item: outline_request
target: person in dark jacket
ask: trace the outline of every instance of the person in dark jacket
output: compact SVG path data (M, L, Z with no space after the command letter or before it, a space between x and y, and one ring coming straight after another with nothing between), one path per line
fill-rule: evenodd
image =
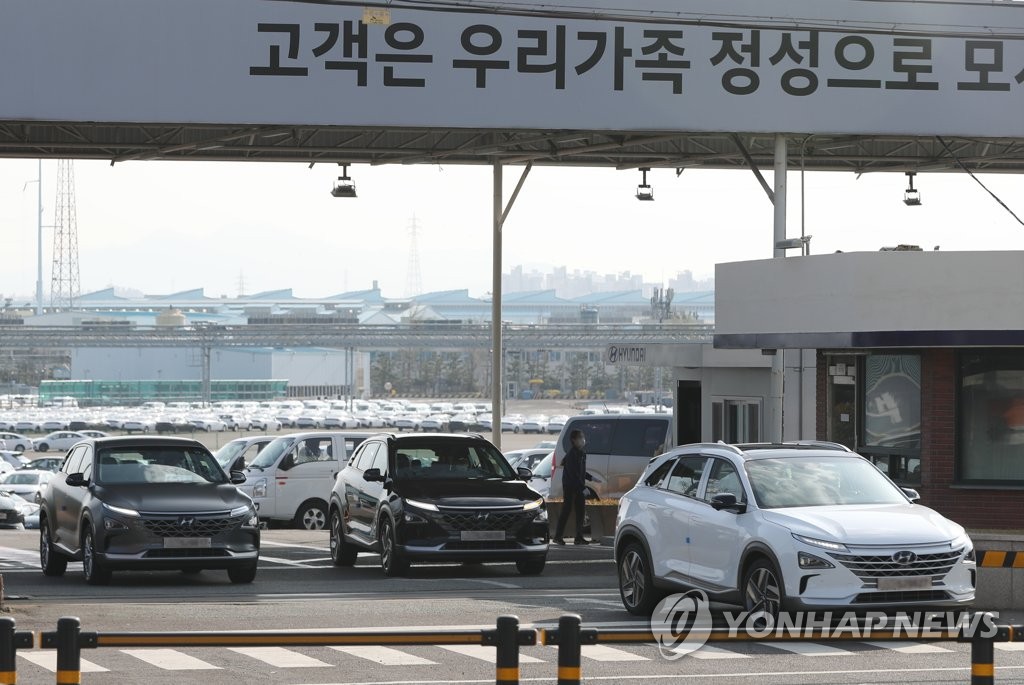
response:
M589 544L584 535L585 503L585 481L594 479L586 470L585 437L580 429L575 429L570 432L571 449L566 453L562 465L563 506L558 519L553 540L555 544L564 545L563 533L571 511L575 513L576 536L573 544L582 545Z

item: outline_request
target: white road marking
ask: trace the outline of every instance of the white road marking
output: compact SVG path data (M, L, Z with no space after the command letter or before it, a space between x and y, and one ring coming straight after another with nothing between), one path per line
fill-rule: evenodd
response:
M952 650L933 644L923 643L913 643L909 644L898 642L878 641L880 642L868 642L864 643L877 647L908 654L919 654L951 652Z
M21 651L17 653L17 656L25 659L54 673L57 671L57 658L56 651ZM106 672L109 670L85 659L80 659L80 672Z
M797 642L766 642L762 643L771 647L803 656L841 656L852 655L853 653L845 650L819 643L809 642Z
M321 667L329 667L333 665L288 649L277 647L256 647L254 648L230 648L230 650L256 659L275 667L288 668Z
M819 678L818 682L824 682L834 675L843 675L860 676L881 674L892 676L896 680L901 673L914 674L958 673L970 674L970 667L951 667L929 668L797 671L745 672L684 674L686 673L599 676L585 675L586 682L604 682L621 683L637 681L668 681L675 682L686 681L735 680L739 678L756 678L768 675L775 677L800 676ZM494 677L484 679L402 680L372 681L353 681L326 683L308 683L300 685L489 685L494 683ZM521 682L553 683L556 679L549 677L521 678ZM1000 667L999 671L1023 669L1024 666Z
M121 652L164 670L203 670L220 669L220 667L213 665L184 653L173 649L126 649Z
M646 657L631 653L621 649L609 647L604 645L584 645L580 648L582 657L593 660L603 662L646 661L651 660Z
M394 666L405 665L437 665L434 661L388 647L380 646L333 646L332 649L357 657L375 662L382 665Z
M436 645L443 649L494 664L496 656L496 648L479 645ZM519 659L520 663L544 663L544 660L521 653Z
M736 652L708 645L703 645L696 651L690 652L688 656L699 659L721 659L744 658L750 658L750 655Z

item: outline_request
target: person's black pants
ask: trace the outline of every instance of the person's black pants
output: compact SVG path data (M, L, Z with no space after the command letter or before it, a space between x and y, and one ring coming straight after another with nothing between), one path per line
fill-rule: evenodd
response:
M575 512L576 539L582 539L584 535L585 501L583 490L581 489L563 490L563 507L561 511L557 523L556 528L555 539L562 538L566 526L571 512Z

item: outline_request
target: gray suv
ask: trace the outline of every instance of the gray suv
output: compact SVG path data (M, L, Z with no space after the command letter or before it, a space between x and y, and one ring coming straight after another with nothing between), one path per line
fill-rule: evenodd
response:
M107 584L114 569L201 571L205 569L225 569L233 583L247 583L255 579L261 536L254 502L235 487L245 479L239 471L227 476L205 445L192 439L140 436L89 439L74 446L44 492L40 512L40 562L44 575L62 576L70 560L82 560L86 582L94 585Z

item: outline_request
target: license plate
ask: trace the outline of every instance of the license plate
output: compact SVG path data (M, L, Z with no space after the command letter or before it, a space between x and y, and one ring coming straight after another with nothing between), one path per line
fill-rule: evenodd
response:
M461 541L503 541L505 538L505 531L498 530L500 531L461 531Z
M189 537L187 538L164 538L163 543L165 548L186 549L202 549L211 547L211 538L207 537Z
M930 575L924 576L902 577L887 577L879 578L877 582L878 590L883 591L927 590L932 588L932 579Z

